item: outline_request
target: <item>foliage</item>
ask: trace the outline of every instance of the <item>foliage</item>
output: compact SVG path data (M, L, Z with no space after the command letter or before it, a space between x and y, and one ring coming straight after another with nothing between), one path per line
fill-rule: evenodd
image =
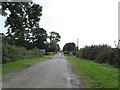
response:
M110 46L106 45L97 45L99 46L95 45L91 45L93 46L87 46L79 50L76 55L77 56L81 58L92 60L100 63L106 63L114 66L117 67L119 66L120 58L120 50L115 48L111 48Z
M5 45L3 42L2 49L2 63L6 63L11 62L22 59L31 58L37 57L41 57L43 54L40 49L39 49L35 48L37 49L27 50L23 47L19 47L12 45L12 46L6 43Z
M46 43L44 42L47 42L47 34L46 30L45 30L42 28L36 28L38 29L34 30L34 34L33 32L35 38L34 39L33 43L34 42L33 44L34 46L35 47L39 49L46 49L46 44L45 46Z
M53 43L50 43L49 53L50 52L55 52L60 51L60 48L58 43L57 45L54 41Z
M49 49L55 52L59 50L59 45L56 43L60 41L61 35L60 37L59 33L52 31L54 32L50 32L50 36L48 36L46 31L46 30L42 28L40 28L39 24L40 18L42 15L42 6L39 5L32 2L2 2L2 15L6 17L5 26L6 27L8 27L8 30L6 34L8 36L6 36L8 44L13 45L24 47L29 50L35 48L41 49L45 49L45 51L49 51ZM47 42L48 37L49 37L50 41L50 43Z
M39 25L40 18L42 14L41 11L42 13L42 6L41 6L38 4L36 4L32 2L2 2L2 10L3 8L2 13L3 11L2 15L6 17L5 26L6 27L8 27L8 30L6 34L7 34L7 36L8 40L9 38L8 43L12 45L14 44L15 45L24 47L28 49L32 49L36 47L40 49L45 49L45 44L47 37L46 29L45 31L42 27L41 29Z
M76 53L77 48L76 47L75 43L71 42L73 43L66 43L63 48L64 53L66 50L66 54L67 52L69 55L70 52L75 53Z
M14 35L14 39L15 38L19 36L19 38L23 38L22 37L26 35L24 34L32 33L34 28L35 28L39 27L39 23L40 17L42 14L41 15L42 7L40 5L30 2L2 2L2 9L4 10L1 10L5 13L6 13L7 18L5 23L5 27L9 26L8 29L8 30L7 34L10 35Z
M59 34L59 33L53 31L51 32L50 33L49 39L50 37L50 43L55 42L56 42L56 43L60 41L61 37Z
M47 31L45 29L41 28L40 28L39 24L40 18L42 14L42 6L39 5L32 2L2 2L2 15L6 17L5 26L5 27L9 27L8 28L6 35L4 35L3 40L3 45L2 54L3 58L2 63L5 63L15 61L21 59L27 58L31 58L35 57L42 56L43 53L41 52L44 51L49 52L50 50L50 49L55 52L60 50L58 49L60 49L58 44L56 43L60 41L61 36L56 32L51 32L51 35L49 36L47 35ZM50 43L47 42L48 37L49 37L50 37ZM42 50L42 51L40 50L41 48Z
M68 56L68 59L72 64L77 73L81 76L82 76L83 80L85 80L85 84L87 85L86 88L118 88L118 69L113 67L113 66L105 64L101 64L85 59L81 59L77 58L74 56Z
M52 52L56 52L60 50L59 44L56 44L60 41L61 37L59 34L60 33L54 32L53 31L51 32L50 33L49 40L50 38L49 51Z

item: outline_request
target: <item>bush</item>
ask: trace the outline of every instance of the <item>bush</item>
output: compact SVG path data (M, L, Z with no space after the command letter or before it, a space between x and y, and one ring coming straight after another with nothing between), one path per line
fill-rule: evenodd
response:
M22 47L18 47L13 45L12 46L6 43L5 42L2 46L2 63L6 63L11 62L22 59L31 58L37 57L41 57L43 54L40 49L34 48L36 49L30 50L26 50L26 49Z
M119 67L120 57L120 50L119 50L115 48L111 48L110 46L106 45L97 45L99 46L96 45L92 46L94 45L90 46L86 46L86 47L79 50L76 55L78 57L86 59L93 60L100 63L106 63L112 65L116 67Z

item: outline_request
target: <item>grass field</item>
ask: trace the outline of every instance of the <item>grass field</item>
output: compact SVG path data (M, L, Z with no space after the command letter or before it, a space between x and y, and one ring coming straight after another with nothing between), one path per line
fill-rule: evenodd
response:
M29 59L25 59L13 62L12 62L5 64L2 65L2 75L5 75L11 72L13 72L17 70L21 69L34 63L41 61L46 60L51 58L50 54L49 56L40 57L36 58Z
M118 69L108 65L103 64L99 64L95 62L88 60L80 59L74 56L68 56L68 59L72 64L77 73L82 76L86 84L86 87L91 88L118 88Z

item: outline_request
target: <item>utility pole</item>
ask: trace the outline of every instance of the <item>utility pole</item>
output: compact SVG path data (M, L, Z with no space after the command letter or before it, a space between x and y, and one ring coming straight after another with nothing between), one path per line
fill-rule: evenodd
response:
M118 3L118 47L116 48L120 49L120 0Z
M79 48L79 39L77 37L77 51Z

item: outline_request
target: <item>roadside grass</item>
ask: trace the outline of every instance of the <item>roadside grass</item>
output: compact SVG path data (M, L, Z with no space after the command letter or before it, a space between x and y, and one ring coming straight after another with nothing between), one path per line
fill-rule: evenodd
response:
M51 59L51 55L47 56L39 57L38 58L26 59L21 60L8 63L2 65L2 75L5 75L11 72L13 72L23 68L29 66L34 63L41 62L39 61L47 60Z
M79 75L81 75L85 82L87 88L118 88L118 69L113 67L109 65L101 64L88 60L82 59L80 59L75 56L68 56L68 58L67 59L72 63L73 67Z

